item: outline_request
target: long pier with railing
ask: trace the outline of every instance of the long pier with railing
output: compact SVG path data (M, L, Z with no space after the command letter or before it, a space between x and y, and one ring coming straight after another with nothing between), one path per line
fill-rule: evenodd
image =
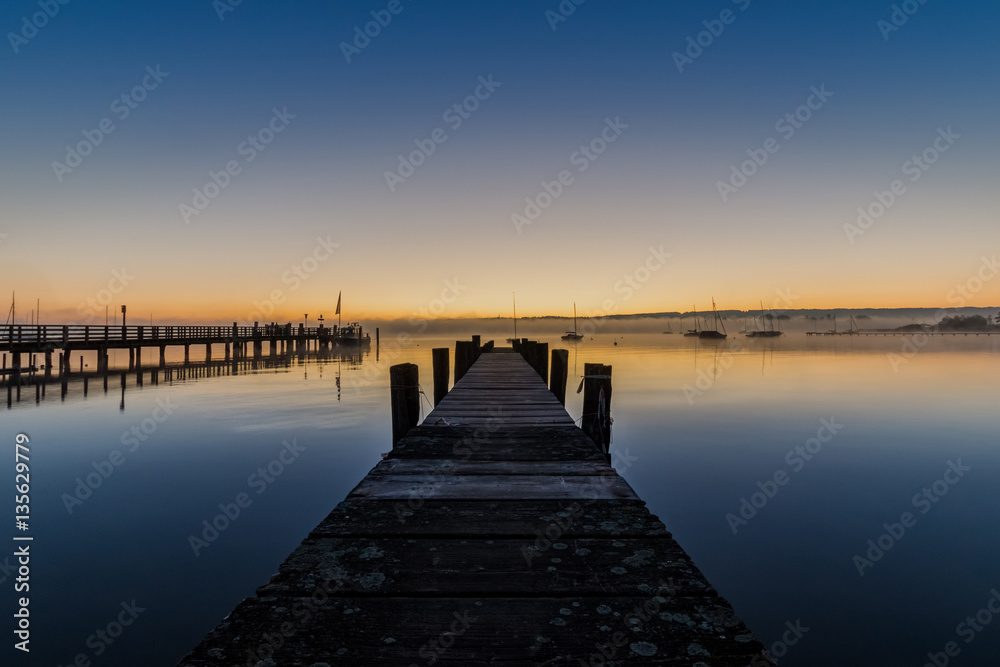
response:
M365 336L360 325L306 327L302 324L272 324L241 326L234 322L232 326L188 325L153 326L35 325L0 325L0 352L11 353L11 372L18 373L22 368L22 355L45 354L45 370L51 370L54 352L59 351L59 369L68 371L72 351L96 351L98 372L107 368L108 351L114 349L129 349L130 369L140 362L142 347L159 348L159 366L166 365L166 347L183 345L186 363L189 359L191 345L205 346L206 361L212 361L212 345L223 344L225 359L241 360L252 354L257 359L263 354L264 343L268 343L270 354L285 353L286 349L299 353L315 349L327 349L332 346L354 346L370 344L370 337ZM3 370L7 370L5 353Z

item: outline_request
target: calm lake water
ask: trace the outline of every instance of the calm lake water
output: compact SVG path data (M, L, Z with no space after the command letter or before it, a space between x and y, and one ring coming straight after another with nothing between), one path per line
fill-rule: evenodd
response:
M951 666L993 665L1000 654L1000 621L987 607L1000 610L1000 446L1000 337L939 337L906 357L899 337L810 337L794 333L772 341L737 337L717 344L675 335L597 335L575 345L537 335L553 347L569 347L572 392L587 361L613 365L613 463L763 642L788 666L923 665L953 641ZM76 383L63 401L55 384L38 406L31 391L1 417L3 439L12 452L17 432L31 438L31 654L28 660L6 643L2 664L71 665L81 654L94 665L172 665L261 583L390 448L388 365L405 362L419 363L423 387L432 395L431 347L452 345L461 335L415 338L401 349L387 345L355 358L300 362L244 373L136 386L131 375L124 396L114 376L107 394L93 381L86 399ZM252 501L212 542L193 547L189 539L242 492ZM0 586L12 591L13 545L0 552ZM582 394L567 399L570 415L581 415ZM13 456L4 456L3 479L14 480Z

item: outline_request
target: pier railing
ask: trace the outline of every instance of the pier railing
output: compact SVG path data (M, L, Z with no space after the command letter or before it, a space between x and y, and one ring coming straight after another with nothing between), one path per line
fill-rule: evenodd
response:
M0 325L0 345L31 344L48 344L59 345L99 342L117 343L126 342L173 342L186 340L217 341L248 340L270 338L287 338L303 336L311 338L334 334L331 328L294 326L290 324L266 324L257 326L168 325L164 326L131 325L127 326L109 325Z

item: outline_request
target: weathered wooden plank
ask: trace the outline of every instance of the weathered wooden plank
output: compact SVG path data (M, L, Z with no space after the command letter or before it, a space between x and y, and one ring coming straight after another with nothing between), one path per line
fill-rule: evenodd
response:
M443 500L418 496L402 500L375 500L364 498L350 498L340 503L310 534L312 538L355 535L384 536L499 536L533 538L539 533L567 538L588 537L670 537L662 522L648 511L641 500L595 500L591 501L553 500Z
M534 461L530 462L502 460L496 461L470 461L450 459L413 459L387 458L375 466L369 473L370 478L394 474L415 475L507 475L512 476L541 475L545 476L588 475L609 475L616 474L606 461Z
M526 538L441 538L411 539L376 537L327 538L307 539L289 556L268 584L258 588L258 596L311 596L320 581L338 579L343 595L405 595L554 597L610 596L629 592L636 593L657 580L673 581L677 597L718 595L672 538L549 539L542 534Z
M601 598L348 597L324 596L247 599L190 655L180 662L180 667L213 667L251 664L266 657L278 665L375 665L404 666L428 664L469 667L492 665L664 665L678 667L740 667L775 664L762 656L764 649L721 597L679 598L670 595L667 585L652 581L653 590L621 597Z
M446 476L424 475L392 475L384 477L365 477L351 492L348 497L362 497L392 499L407 499L415 496L448 499L537 499L541 498L586 500L597 499L637 498L631 487L618 475L568 476L544 475L513 477L498 475L456 475Z

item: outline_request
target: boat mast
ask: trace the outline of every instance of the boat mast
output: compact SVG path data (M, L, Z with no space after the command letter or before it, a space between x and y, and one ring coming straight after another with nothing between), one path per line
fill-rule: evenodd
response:
M574 302L574 328L573 330L575 334L577 330L577 313L575 301Z
M516 341L517 337L516 324L517 323L516 312L516 295L512 292L513 307L514 327L514 338Z

